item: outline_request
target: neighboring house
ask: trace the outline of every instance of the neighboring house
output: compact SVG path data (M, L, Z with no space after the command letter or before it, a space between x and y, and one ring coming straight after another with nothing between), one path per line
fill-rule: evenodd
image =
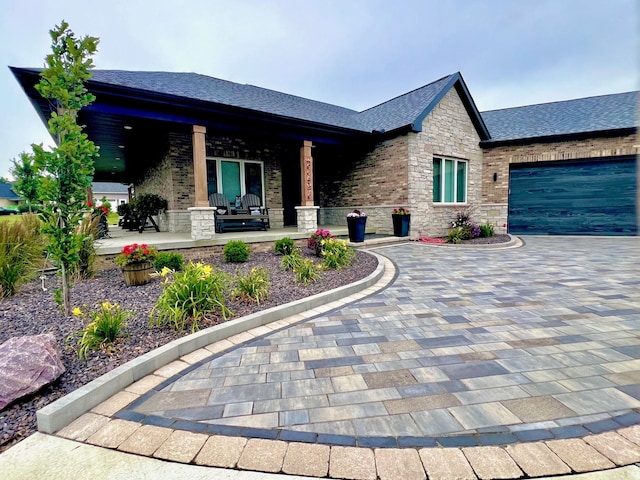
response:
M190 73L112 71L96 70L87 87L98 99L79 114L89 137L101 147L96 166L96 179L131 183L137 193L161 193L170 205L161 228L171 231L191 231L193 239L213 238L213 210L208 203L209 193L221 192L233 202L238 195L255 192L269 209L272 228L296 224L299 231L309 232L321 225L346 225L346 213L357 207L368 212L368 227L380 233L392 232L391 212L394 207L406 207L412 211L411 235L445 235L457 208L471 206L477 221L506 225L515 233L637 234L638 229L636 92L480 113L460 73L456 73L361 112L274 91ZM51 106L34 91L40 70L10 67L43 119L48 118ZM588 168L596 183L579 184L566 180L584 175L581 169ZM595 198L587 212L575 207L574 198ZM553 202L553 215L547 214L541 196ZM610 198L612 181L619 201ZM611 177L600 184L604 171ZM564 186L556 187L557 179L563 179ZM537 186L528 188L530 177Z
M119 183L107 182L94 182L92 189L93 197L99 206L101 203L101 199L105 197L111 205L113 211L115 211L120 204L128 203L129 199L129 191L127 186Z
M20 200L20 196L14 192L12 184L8 183L0 183L0 206L4 207L9 206L13 206L18 204Z

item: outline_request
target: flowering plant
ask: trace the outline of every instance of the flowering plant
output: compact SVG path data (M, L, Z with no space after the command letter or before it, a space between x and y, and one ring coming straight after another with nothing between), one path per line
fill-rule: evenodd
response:
M146 262L151 262L155 260L158 254L157 248L148 246L147 244L139 244L136 243L124 246L120 253L116 256L115 261L116 265L123 267L126 266Z
M108 207L104 205L97 206L92 202L90 201L87 203L88 207L92 209L94 213L108 215L110 211L109 207Z
M409 209L401 208L394 208L392 214L395 215L410 215L410 213Z
M315 251L316 256L322 256L322 241L327 239L334 238L334 237L329 230L318 229L311 236L308 240L307 247L310 249Z
M357 209L356 209L346 215L349 218L356 218L365 217L367 216L365 212Z

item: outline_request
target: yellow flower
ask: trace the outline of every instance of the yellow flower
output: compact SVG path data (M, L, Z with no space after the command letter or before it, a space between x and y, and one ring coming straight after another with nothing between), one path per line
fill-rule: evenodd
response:
M207 276L211 275L212 271L212 269L211 265L204 265L202 269L204 274Z
M108 311L115 307L116 305L109 302L103 302L101 305L102 310Z
M160 276L165 277L170 274L173 273L173 270L172 270L166 266L164 266L161 271L160 274Z
M72 314L75 316L82 317L83 315L82 311L79 307L75 307L72 311Z

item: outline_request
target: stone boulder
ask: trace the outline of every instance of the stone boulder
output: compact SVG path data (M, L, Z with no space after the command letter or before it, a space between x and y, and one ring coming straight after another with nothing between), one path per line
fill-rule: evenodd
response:
M61 353L56 340L53 334L44 334L42 335L15 337L0 345L0 410L18 398L34 392L57 379L65 370L61 357Z

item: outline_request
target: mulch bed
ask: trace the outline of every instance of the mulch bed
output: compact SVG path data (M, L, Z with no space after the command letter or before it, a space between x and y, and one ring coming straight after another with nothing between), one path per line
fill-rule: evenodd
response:
M0 301L0 344L13 337L53 332L61 348L66 372L55 382L36 393L18 400L0 412L0 453L37 430L35 414L37 410L122 364L190 332L177 332L167 327L149 327L149 314L162 289L159 277L147 285L127 287L118 268L100 272L92 279L76 282L71 291L72 306L85 305L92 310L104 301L116 302L124 309L134 311L133 315L127 322L127 336L119 340L109 350L91 353L86 361L77 357L74 340L68 341L69 336L85 326L85 320L77 317L66 318L54 298L54 290L59 287L59 278L53 275L46 278L44 292L40 280L25 285L16 295ZM271 283L270 298L259 305L249 301L229 301L228 305L236 318L352 283L369 275L377 267L377 258L365 252L357 251L355 260L348 268L323 272L319 281L308 286L294 283L294 273L281 271L279 267L281 257L271 253L253 253L245 264L226 264L221 256L210 257L201 260L231 274L238 272L246 274L252 267L260 266L268 269ZM201 328L212 326L223 320L213 316L199 323ZM303 256L316 259L305 247Z

